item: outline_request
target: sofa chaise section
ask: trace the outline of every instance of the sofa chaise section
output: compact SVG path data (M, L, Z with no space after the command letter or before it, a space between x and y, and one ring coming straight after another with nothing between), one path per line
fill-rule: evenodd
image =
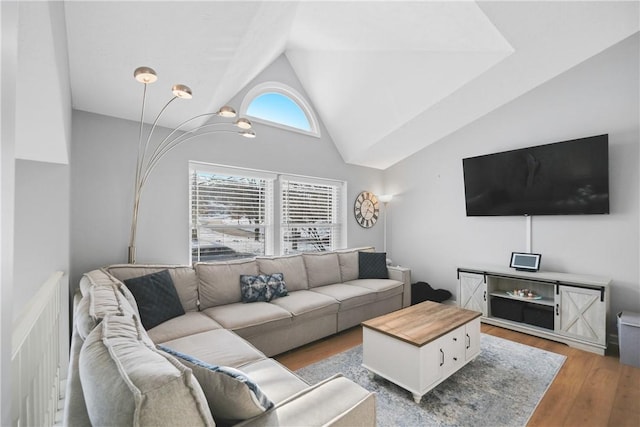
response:
M184 424L209 426L242 424L253 425L375 425L375 396L351 381L338 375L316 385L310 385L236 334L215 322L215 327L207 331L192 333L154 343L138 319L138 308L125 285L105 270L96 270L84 275L80 291L74 299L74 333L63 425L71 426L104 425L115 419L110 417L117 413L117 423L123 425L152 425L156 426ZM208 402L208 385L202 386L182 359L164 351L163 348L171 349L214 365L224 365L237 370L268 397L271 406L265 412L247 419L219 420ZM178 317L186 321L193 318L194 312L185 310L185 314ZM340 395L339 404L326 397Z

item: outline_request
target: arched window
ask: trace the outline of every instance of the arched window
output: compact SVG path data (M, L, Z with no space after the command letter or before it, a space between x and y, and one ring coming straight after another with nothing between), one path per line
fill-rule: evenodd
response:
M318 122L308 102L295 90L281 83L275 82L267 82L256 86L247 93L241 105L241 115L246 116L255 121L281 128L316 136L320 136Z

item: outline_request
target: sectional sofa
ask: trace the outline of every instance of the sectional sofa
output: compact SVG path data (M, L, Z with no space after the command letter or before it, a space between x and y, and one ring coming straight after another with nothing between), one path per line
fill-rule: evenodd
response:
M66 426L114 425L375 425L375 395L337 373L319 384L311 385L269 357L354 326L365 320L410 305L410 270L403 268L386 267L383 254L375 254L372 247L349 250L222 262L198 263L193 266L114 265L84 274L74 302L74 321L64 420Z

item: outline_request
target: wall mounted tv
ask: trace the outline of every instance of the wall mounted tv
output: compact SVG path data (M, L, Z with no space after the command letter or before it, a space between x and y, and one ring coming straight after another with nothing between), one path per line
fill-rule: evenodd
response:
M467 216L549 215L598 214L609 214L608 134L508 151L463 159L466 210Z

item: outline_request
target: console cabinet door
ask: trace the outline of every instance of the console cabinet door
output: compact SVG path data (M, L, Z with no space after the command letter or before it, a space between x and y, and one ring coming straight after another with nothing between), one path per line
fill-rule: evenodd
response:
M475 311L479 311L486 317L488 313L487 306L487 286L485 280L485 276L482 274L459 272L459 285L460 307Z
M600 344L606 344L606 305L604 301L601 301L601 294L600 290L559 285L559 293L556 297L556 318L555 325L556 333L566 336L580 339Z

